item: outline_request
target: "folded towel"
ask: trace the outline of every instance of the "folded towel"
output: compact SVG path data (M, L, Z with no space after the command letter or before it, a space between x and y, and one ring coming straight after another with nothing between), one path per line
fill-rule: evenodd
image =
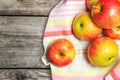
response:
M42 60L46 65L50 65L51 71L51 75L53 80L105 80L105 76L110 72L116 63L108 67L103 67L103 68L92 66L89 62L86 56L87 52L86 51L87 47L90 42L88 41L79 40L74 36L71 28L72 22L76 14L77 14L86 10L85 4L86 4L85 0L61 0L51 11L49 15L49 17L46 26L43 38L43 45L45 50L43 56L42 55ZM73 44L75 48L76 52L76 56L74 60L70 65L63 67L59 67L55 66L48 61L46 57L46 51L51 42L60 38L64 38L70 40ZM116 41L118 44L118 46L120 42L118 41Z
M106 75L105 80L120 80L120 62L118 62L118 64L110 71L108 75Z

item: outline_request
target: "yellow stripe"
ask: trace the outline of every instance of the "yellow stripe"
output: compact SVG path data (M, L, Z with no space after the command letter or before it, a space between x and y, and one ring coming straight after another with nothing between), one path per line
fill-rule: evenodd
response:
M95 76L105 74L111 70L111 68L107 68L98 70L91 70L93 69L86 71L88 70L84 71L71 71L69 70L67 71L59 69L54 69L52 68L51 72L52 70L52 74L55 74L63 76Z
M67 18L69 19L59 20L49 20L47 24L48 28L50 26L57 26L60 25L58 26L67 25L71 25L72 21L72 19L71 19Z

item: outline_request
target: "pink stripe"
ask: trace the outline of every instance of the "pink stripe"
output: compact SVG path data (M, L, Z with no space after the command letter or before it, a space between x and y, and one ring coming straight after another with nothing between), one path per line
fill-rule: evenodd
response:
M93 76L75 76L77 77L73 76L75 77L71 76L61 76L52 74L52 80L104 80L105 75Z
M75 16L78 12L82 12L86 10L84 9L82 9L78 11L70 14L70 13L58 14L54 14L54 12L51 16L50 14L50 17L62 17L71 16ZM62 10L65 11L67 10ZM54 11L57 12L59 11ZM72 12L72 9L71 10Z
M115 80L120 80L118 77L114 72L115 71L111 71L110 73L111 77Z
M118 67L115 67L113 70L117 77L120 78L120 70L119 72Z
M83 5L83 3L81 4L66 4L66 7L75 7L73 6L80 8L85 6L85 2ZM79 2L78 1L78 3L79 3Z
M84 4L66 4L67 7L74 7L72 6L78 7L82 7L86 5Z
M71 30L69 31L58 31L50 32L46 32L44 33L44 37L57 36L61 36L65 35L63 36L68 35L72 35L73 34Z
M69 14L57 15L52 15L49 17L62 17L69 16L73 16L77 14L78 13L73 13L75 14ZM84 11L84 10L83 9L83 11Z
M81 11L82 10L83 12L83 9L63 9L61 10L56 10L53 12L60 12L69 11L73 12L71 11Z
M66 31L71 30L71 25L66 26L62 25L64 26L60 25L62 26L56 26L50 27L52 26L47 26L45 32L56 31L64 31L62 30Z
M68 1L86 1L84 0L65 0Z
M69 14L57 15L52 15L49 17L63 17L68 16L72 16L76 15L76 13L74 14Z

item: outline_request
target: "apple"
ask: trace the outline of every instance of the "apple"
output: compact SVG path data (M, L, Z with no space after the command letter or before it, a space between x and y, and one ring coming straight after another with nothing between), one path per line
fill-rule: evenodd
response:
M86 0L86 6L88 10L91 10L93 5L98 1L96 0Z
M104 29L104 34L113 39L120 40L120 26L116 26L118 27L108 29Z
M88 47L87 51L87 55L89 60L92 65L100 67L104 67L109 66L116 61L116 60L118 56L118 52L119 52L117 43L112 39L108 37L103 36L99 36L101 37L98 37L91 42Z
M76 15L73 21L72 27L73 33L78 39L85 40L90 40L95 38L99 36L97 35L100 35L102 31L102 28L98 27L92 20L90 14L91 13L84 11L86 12L79 13Z
M108 29L109 28L113 28L120 25L120 0L99 0L93 5L91 13L93 21L100 27L103 28Z
M75 50L73 44L71 43L72 42L66 39L58 39L54 41L49 47L47 53L48 60L53 64L59 67L67 66L68 65L74 60L75 56Z

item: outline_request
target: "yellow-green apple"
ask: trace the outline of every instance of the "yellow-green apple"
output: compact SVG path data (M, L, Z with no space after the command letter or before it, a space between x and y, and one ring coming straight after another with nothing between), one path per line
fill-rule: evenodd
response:
M70 41L66 39L58 39L54 41L49 47L47 53L48 60L53 64L59 67L67 66L69 64L74 60L75 56L75 51L74 46L71 41Z
M91 13L84 11L86 12L79 13L76 15L73 21L72 28L74 34L78 39L85 40L90 40L95 38L99 36L97 35L100 35L102 31L102 28L98 27L92 20L90 14Z
M88 10L91 10L93 5L94 5L97 0L86 0L86 6Z
M90 62L92 64L95 66L104 67L109 66L114 63L117 59L119 50L118 51L118 46L116 42L112 39L108 37L102 36L99 37L95 39L89 44L87 52L87 55Z
M118 27L107 29L102 30L104 31L104 34L113 39L115 39L120 40L120 26L116 26Z
M120 25L120 0L99 0L93 5L91 13L93 21L100 27L103 28L108 29L109 28L113 28Z

